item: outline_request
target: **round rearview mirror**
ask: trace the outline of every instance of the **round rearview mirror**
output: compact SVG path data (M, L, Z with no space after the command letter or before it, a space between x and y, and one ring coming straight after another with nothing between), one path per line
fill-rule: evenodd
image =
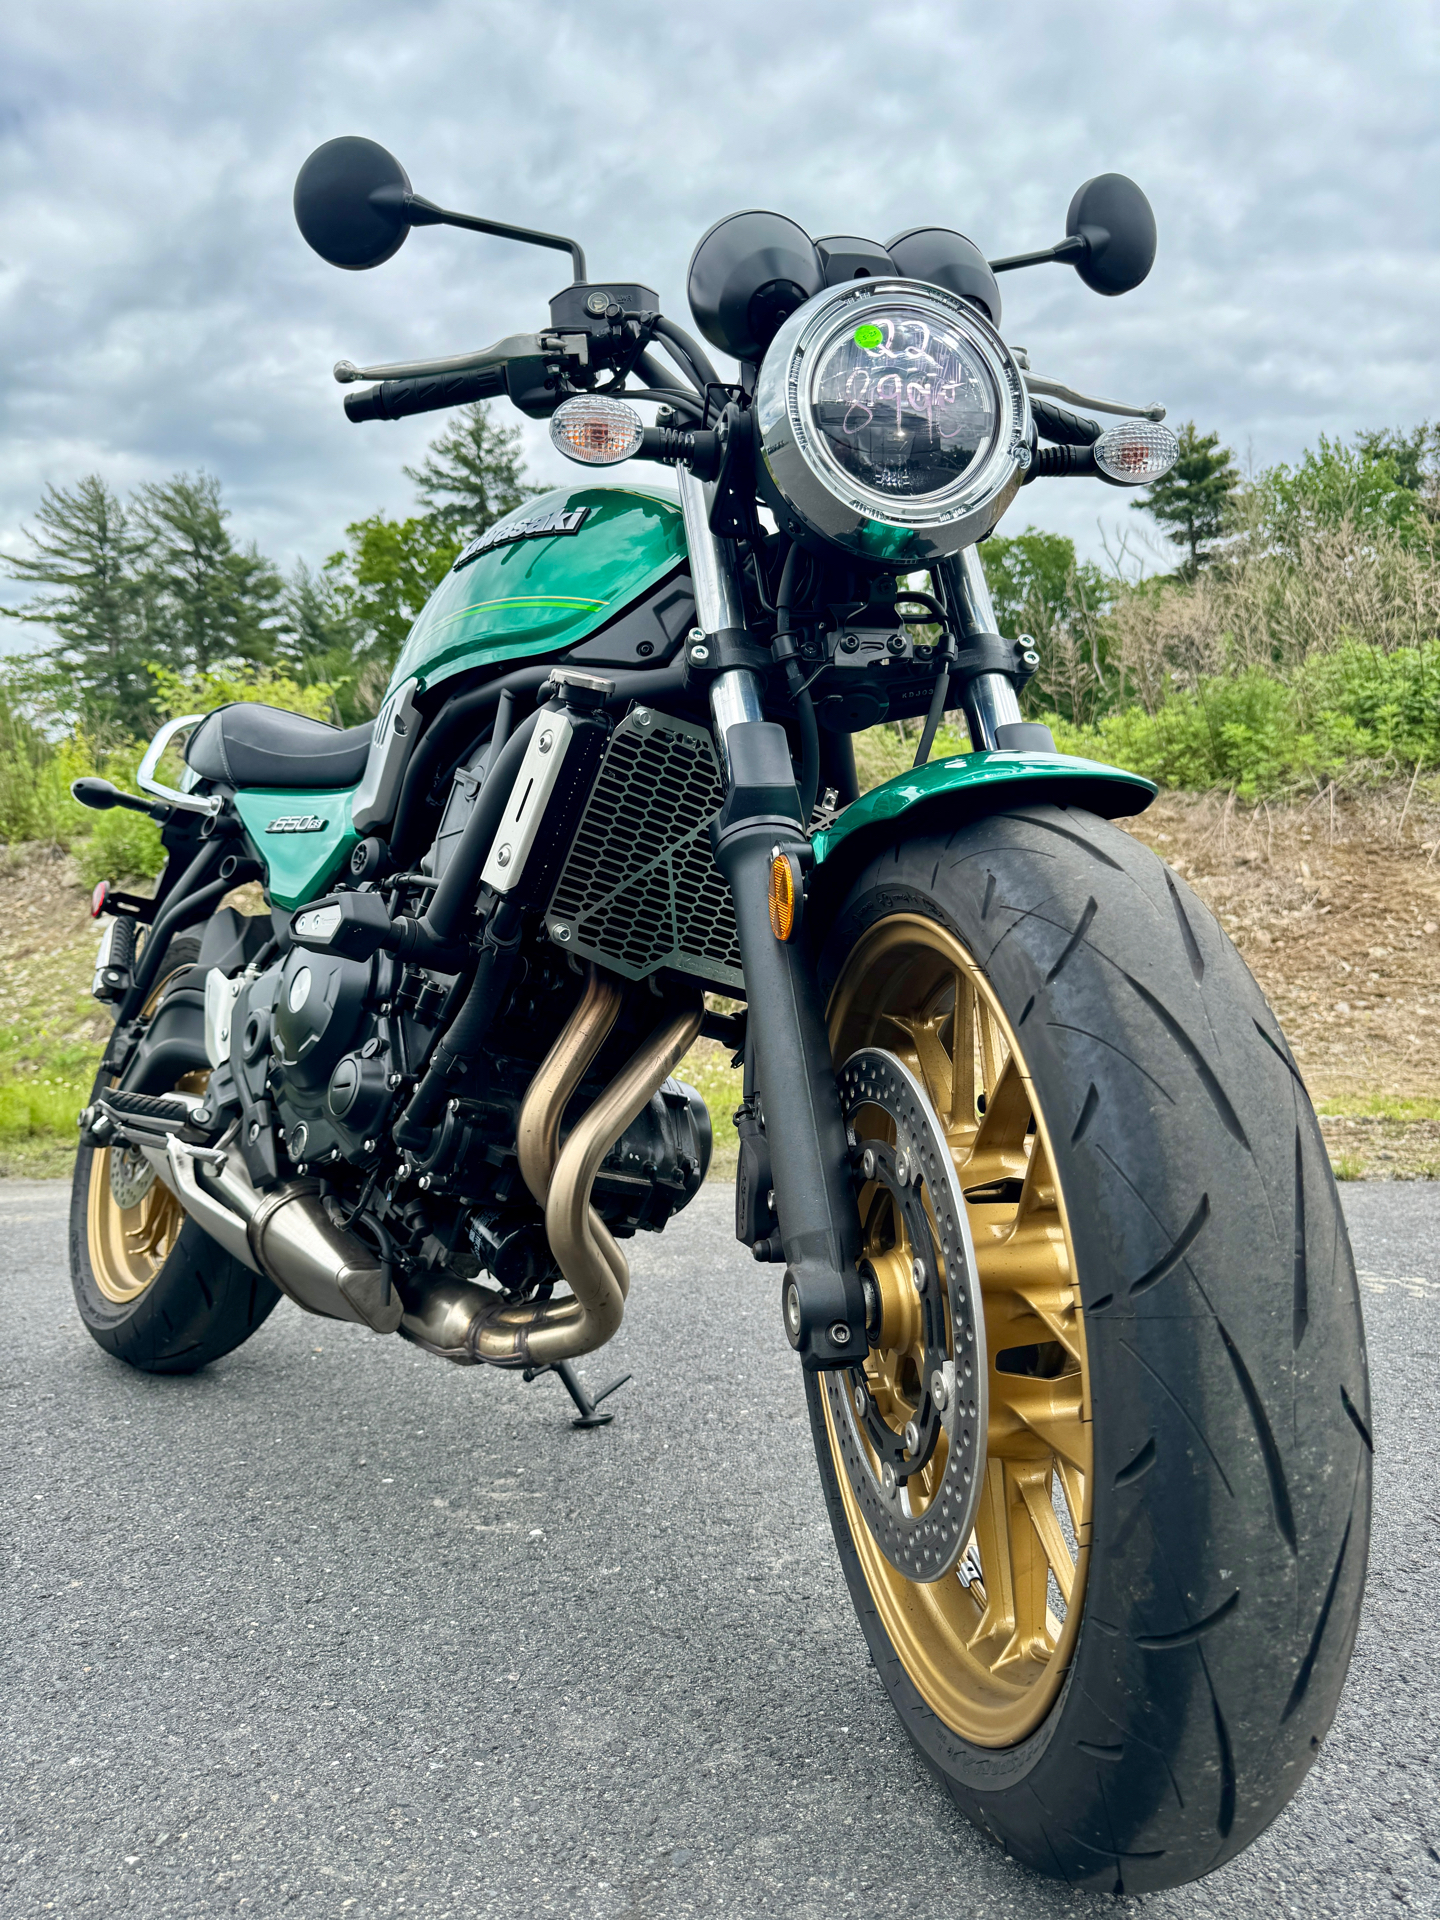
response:
M1145 195L1133 181L1119 174L1107 173L1088 180L1074 195L1067 214L1066 234L1084 239L1088 246L1072 262L1081 279L1097 293L1115 297L1136 287L1147 277L1155 258L1157 233L1154 215Z
M313 250L335 267L360 271L380 265L394 255L406 238L409 228L405 202L413 189L401 164L379 144L361 137L347 136L330 140L315 150L301 167L294 190L294 213L302 235Z
M710 343L741 361L758 362L786 318L824 287L824 270L813 240L793 221L772 212L753 210L727 216L708 229L694 251L686 278L689 303L699 330Z

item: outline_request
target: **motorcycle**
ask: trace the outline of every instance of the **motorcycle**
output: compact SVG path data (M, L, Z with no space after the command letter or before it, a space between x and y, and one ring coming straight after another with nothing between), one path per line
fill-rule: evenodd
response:
M609 1420L573 1369L615 1335L627 1303L626 1239L663 1229L705 1180L713 1142L705 1102L672 1074L699 1035L743 1065L734 1227L756 1261L774 1266L841 1568L876 1669L918 1751L970 1820L1037 1872L1119 1894L1169 1887L1208 1872L1249 1844L1296 1792L1332 1721L1355 1633L1366 1568L1372 1438L1357 1283L1329 1162L1303 1081L1274 1015L1220 925L1179 877L1112 821L1144 809L1155 789L1124 770L1061 754L1019 703L1038 651L1000 634L979 549L1023 488L1042 480L1153 481L1177 456L1161 410L1078 395L1002 339L999 273L1057 261L1110 297L1145 279L1157 244L1151 208L1133 182L1102 174L1075 194L1059 244L992 262L953 230L819 238L763 210L719 220L691 258L687 294L698 332L739 366L729 381L643 284L590 282L577 242L439 208L374 142L348 137L322 145L299 173L294 212L310 247L341 269L377 267L419 226L446 224L569 253L573 271L542 328L451 359L336 371L349 420L368 423L506 396L584 468L650 462L668 476L556 488L486 528L461 551L406 640L374 724L347 730L249 703L170 721L143 756L135 796L83 779L79 800L150 814L169 854L153 898L97 889L106 926L93 987L115 1024L80 1131L69 1244L83 1323L112 1355L152 1373L190 1373L245 1341L279 1302L405 1340L446 1361L558 1375L586 1426ZM851 736L887 718L922 722L913 768L862 796ZM945 715L964 717L970 752L931 758ZM253 880L269 910L245 914L225 897ZM185 774L165 785L160 757L183 734Z

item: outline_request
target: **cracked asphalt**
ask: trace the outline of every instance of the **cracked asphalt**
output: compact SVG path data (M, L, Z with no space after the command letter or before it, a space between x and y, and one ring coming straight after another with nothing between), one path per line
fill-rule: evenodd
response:
M66 1276L64 1184L0 1181L7 1577L0 1598L6 1664L0 1912L7 1916L544 1915L1368 1916L1436 1912L1436 1688L1437 1186L1399 1183L1342 1189L1363 1280L1375 1399L1377 1483L1370 1584L1355 1660L1335 1727L1299 1796L1253 1849L1205 1881L1167 1895L1118 1900L1075 1893L1023 1871L967 1825L918 1763L867 1661L825 1524L794 1362L780 1335L774 1271L757 1269L729 1237L729 1191L711 1186L661 1240L638 1242L628 1320L612 1348L581 1367L593 1387L629 1369L611 1428L572 1431L559 1382L451 1369L405 1346L280 1307L249 1345L194 1379L157 1379L131 1372L92 1344L74 1313Z

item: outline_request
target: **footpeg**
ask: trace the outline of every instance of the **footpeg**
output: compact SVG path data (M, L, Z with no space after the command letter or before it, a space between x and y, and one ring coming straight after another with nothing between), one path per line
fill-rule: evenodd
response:
M592 1398L588 1393L569 1360L562 1360L543 1367L525 1368L523 1378L528 1384L548 1372L557 1374L580 1414L571 1423L574 1428L587 1429L607 1424L615 1418L613 1412L598 1412L599 1403L605 1400L628 1382L632 1377L629 1373L612 1382Z

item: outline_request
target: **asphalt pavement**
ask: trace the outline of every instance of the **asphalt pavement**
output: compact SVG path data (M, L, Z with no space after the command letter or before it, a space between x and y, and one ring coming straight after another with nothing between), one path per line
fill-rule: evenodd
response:
M66 1276L64 1185L0 1181L7 1576L0 1597L6 1661L0 1912L7 1916L542 1915L1370 1916L1436 1912L1436 1688L1437 1186L1350 1186L1343 1191L1363 1279L1375 1403L1377 1497L1369 1592L1351 1676L1333 1731L1295 1802L1250 1851L1205 1881L1167 1895L1117 1900L1074 1893L1021 1869L964 1822L915 1757L881 1689L846 1598L820 1499L797 1373L780 1331L774 1270L757 1269L729 1237L729 1192L712 1186L662 1239L634 1243L635 1284L622 1334L581 1369L593 1387L633 1369L610 1428L574 1432L559 1383L449 1367L403 1345L280 1307L251 1343L196 1378L158 1380L127 1370L91 1342L75 1316Z

